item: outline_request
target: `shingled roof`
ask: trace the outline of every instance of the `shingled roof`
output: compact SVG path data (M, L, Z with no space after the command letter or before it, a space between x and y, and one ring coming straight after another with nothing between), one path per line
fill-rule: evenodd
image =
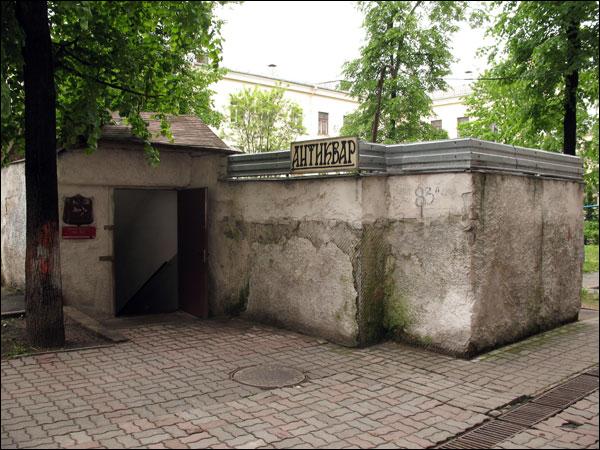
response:
M149 123L148 127L153 136L149 141L153 144L170 147L178 147L195 150L211 150L226 153L237 153L238 151L229 147L205 124L197 117L189 115L185 115L169 116L168 120L171 126L171 130L173 141L160 134L160 121L154 118L155 113L145 112L140 114L144 120ZM142 142L140 139L132 135L130 126L125 124L123 120L117 114L113 115L114 124L105 125L102 130L101 139L124 141Z

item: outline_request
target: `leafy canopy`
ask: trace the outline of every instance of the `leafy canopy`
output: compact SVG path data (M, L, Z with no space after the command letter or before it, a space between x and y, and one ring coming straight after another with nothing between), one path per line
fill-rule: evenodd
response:
M299 105L285 98L283 88L279 87L267 90L256 87L252 89L245 89L238 93L230 95L228 126L231 135L225 137L233 140L235 146L244 151L250 153L266 152L288 148L289 144L298 136L306 133L303 123L303 111Z
M481 50L487 54L490 67L474 85L472 94L466 98L468 113L474 119L460 126L461 134L484 139L560 152L563 147L563 121L565 110L565 76L574 69L579 70L579 86L577 94L577 126L578 148L582 147L593 126L597 122L598 100L598 1L577 1L561 2L535 1L521 2L511 1L507 2L492 2L484 13L484 20L492 21L486 33L494 38L494 46ZM580 46L573 58L573 63L569 64L568 26L574 21L579 23Z
M162 122L162 134L170 136L167 114L195 114L208 124L218 125L221 117L211 109L209 85L220 77L219 63L221 50L220 23L214 16L216 6L225 2L113 1L51 1L48 5L55 66L55 83L57 94L57 142L59 146L81 145L91 151L96 148L101 126L111 121L111 112L117 112L131 124L133 133L147 142L146 148L152 160L158 162L158 154L148 143L150 134L139 113L153 110ZM1 71L2 163L22 153L24 145L24 109L22 44L23 36L15 17L15 1L2 1ZM207 63L199 66L195 62L199 57Z
M357 135L364 139L388 143L447 138L447 134L442 130L437 130L422 119L431 115L431 101L428 94L435 90L442 90L448 86L442 78L449 73L452 60L450 41L452 33L458 30L457 24L464 16L466 2L454 1L443 2L405 1L371 1L359 3L359 8L365 15L363 26L366 31L366 44L361 49L360 57L345 64L344 74L350 85L350 93L360 100L360 105L357 111L347 116L340 134Z
M598 80L599 6L597 1L548 2L544 1L513 2L493 2L480 17L491 22L486 32L497 42L493 47L482 49L488 56L490 67L473 86L473 93L466 98L469 116L475 119L459 127L462 135L510 144L556 151L563 151L566 77L573 70L579 71L579 85L577 91L577 148L584 161L586 190L586 203L596 203L598 192ZM568 31L572 23L578 23L579 47L569 46Z

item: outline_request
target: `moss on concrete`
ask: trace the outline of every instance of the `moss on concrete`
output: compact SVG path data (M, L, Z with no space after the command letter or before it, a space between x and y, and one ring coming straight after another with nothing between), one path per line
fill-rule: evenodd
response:
M248 301L250 290L249 280L247 280L245 284L239 291L237 299L232 299L231 303L226 306L225 311L226 315L231 316L238 316L242 313L247 310Z
M554 341L558 336L574 334L579 332L590 325L580 322L572 323L537 334L518 342L506 345L491 351L479 357L479 360L490 360L498 358L504 358L518 355L524 352L529 352L544 346L552 347Z
M397 338L404 335L406 330L412 321L410 310L407 304L407 301L398 290L394 281L395 261L391 256L387 259L384 283L384 303L383 328L387 336L393 338Z
M240 226L239 222L228 221L224 221L223 227L224 231L223 232L224 236L237 242L241 241L243 235Z
M356 265L355 276L360 277L358 284L359 292L358 316L359 332L359 345L363 346L378 342L384 335L383 323L385 295L384 284L386 257L388 252L385 237L385 227L380 224L369 224L364 227L357 249Z

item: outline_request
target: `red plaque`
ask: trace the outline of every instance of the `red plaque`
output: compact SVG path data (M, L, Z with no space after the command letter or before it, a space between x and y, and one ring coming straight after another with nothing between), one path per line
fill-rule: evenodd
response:
M92 226L62 226L62 235L63 239L94 239L96 236L96 227Z

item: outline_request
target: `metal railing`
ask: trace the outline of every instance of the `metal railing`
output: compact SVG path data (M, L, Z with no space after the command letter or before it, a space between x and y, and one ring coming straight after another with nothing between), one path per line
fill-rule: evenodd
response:
M583 174L582 161L579 157L473 139L459 139L407 144L388 145L359 142L359 173L368 174L387 174L480 171L503 172L581 181ZM265 153L234 155L228 157L228 179L233 180L264 178L280 179L290 177L290 150ZM339 171L330 174L341 174L349 172Z

